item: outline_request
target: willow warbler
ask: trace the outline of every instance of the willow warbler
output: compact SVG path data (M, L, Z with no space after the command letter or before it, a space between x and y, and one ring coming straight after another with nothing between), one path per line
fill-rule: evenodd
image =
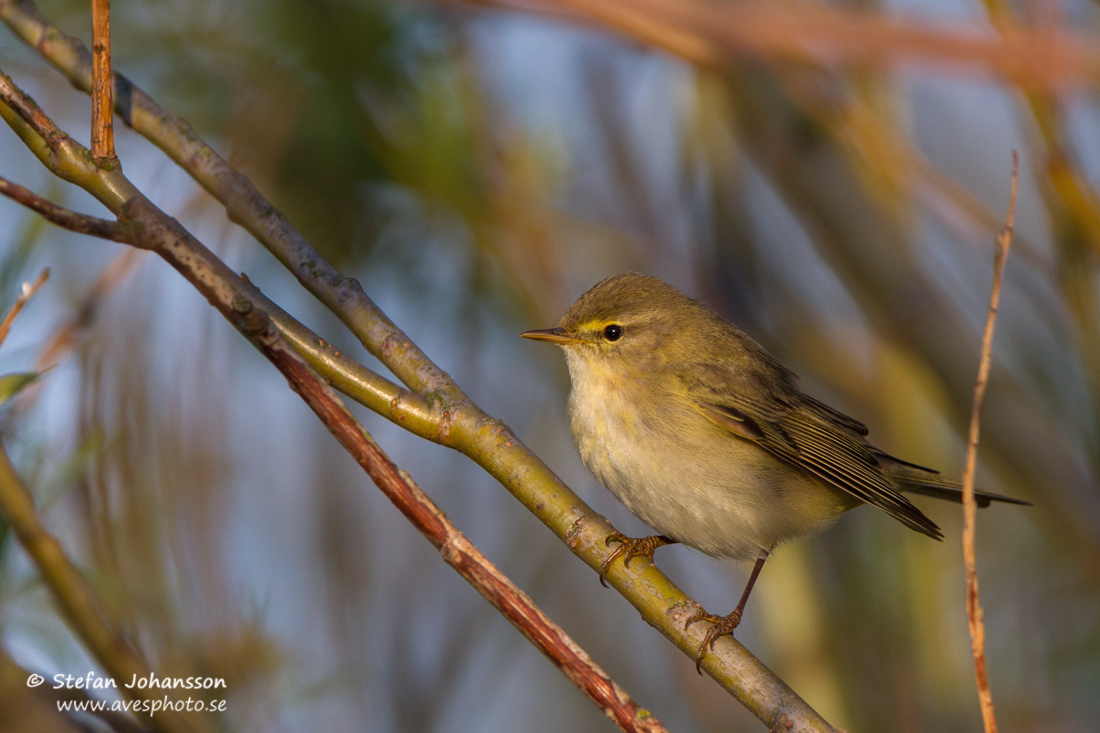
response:
M910 528L940 541L941 529L899 492L905 491L961 501L960 486L931 470L893 457L867 443L865 425L799 391L795 376L757 343L713 311L657 278L630 273L600 281L574 303L555 329L527 331L521 336L563 346L572 384L568 405L572 434L583 462L596 479L660 535L635 540L614 532L606 542L620 544L601 569L601 580L615 558L649 557L661 544L682 543L717 557L757 560L736 610L724 617L699 612L687 620L713 622L697 653L697 664L718 637L736 629L753 585L768 555L778 544L825 528L844 512L865 503L881 509ZM1010 497L978 492L981 507L993 501L1027 504Z

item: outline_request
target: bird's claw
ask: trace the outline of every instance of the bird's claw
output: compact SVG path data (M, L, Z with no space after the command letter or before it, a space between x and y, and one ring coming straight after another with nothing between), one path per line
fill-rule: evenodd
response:
M612 531L605 539L605 545L610 547L612 543L619 543L619 547L607 558L601 566L599 573L600 584L607 588L606 575L612 563L620 556L624 556L624 566L629 566L630 561L635 557L644 557L652 562L654 553L657 548L675 542L671 539L662 535L650 536L642 538L631 538L617 531Z
M708 621L713 624L707 631L702 642L699 647L696 656L696 671L702 676L701 663L708 650L713 651L714 644L719 637L726 635L732 635L733 631L739 626L741 620L742 612L740 606L727 616L718 616L701 610L688 618L685 624L685 631L696 621Z

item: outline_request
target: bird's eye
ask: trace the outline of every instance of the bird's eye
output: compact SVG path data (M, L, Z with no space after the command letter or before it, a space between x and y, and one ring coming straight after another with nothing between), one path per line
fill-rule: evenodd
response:
M608 324L603 331L603 335L606 340L610 342L615 342L622 338L624 331L623 327L618 324Z

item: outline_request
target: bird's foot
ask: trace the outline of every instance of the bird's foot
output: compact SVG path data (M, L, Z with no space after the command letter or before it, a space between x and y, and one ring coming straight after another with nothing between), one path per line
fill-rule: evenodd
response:
M715 642L720 636L731 635L740 624L743 610L741 605L727 616L714 615L701 610L688 618L685 624L685 630L697 621L708 621L713 624L708 630L696 654L696 670L701 675L701 662L708 650L712 651Z
M600 584L607 588L606 574L612 563L620 556L624 556L624 566L628 566L632 558L642 556L653 562L653 554L658 547L676 543L677 541L663 535L650 536L642 538L632 538L614 530L605 540L605 545L610 547L612 543L619 543L619 547L609 556L601 566L599 573Z

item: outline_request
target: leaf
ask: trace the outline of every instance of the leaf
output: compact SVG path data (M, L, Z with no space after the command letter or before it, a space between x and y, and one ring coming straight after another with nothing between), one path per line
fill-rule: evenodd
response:
M27 386L37 380L41 374L40 372L22 372L20 373L13 373L0 376L0 405L6 402Z

